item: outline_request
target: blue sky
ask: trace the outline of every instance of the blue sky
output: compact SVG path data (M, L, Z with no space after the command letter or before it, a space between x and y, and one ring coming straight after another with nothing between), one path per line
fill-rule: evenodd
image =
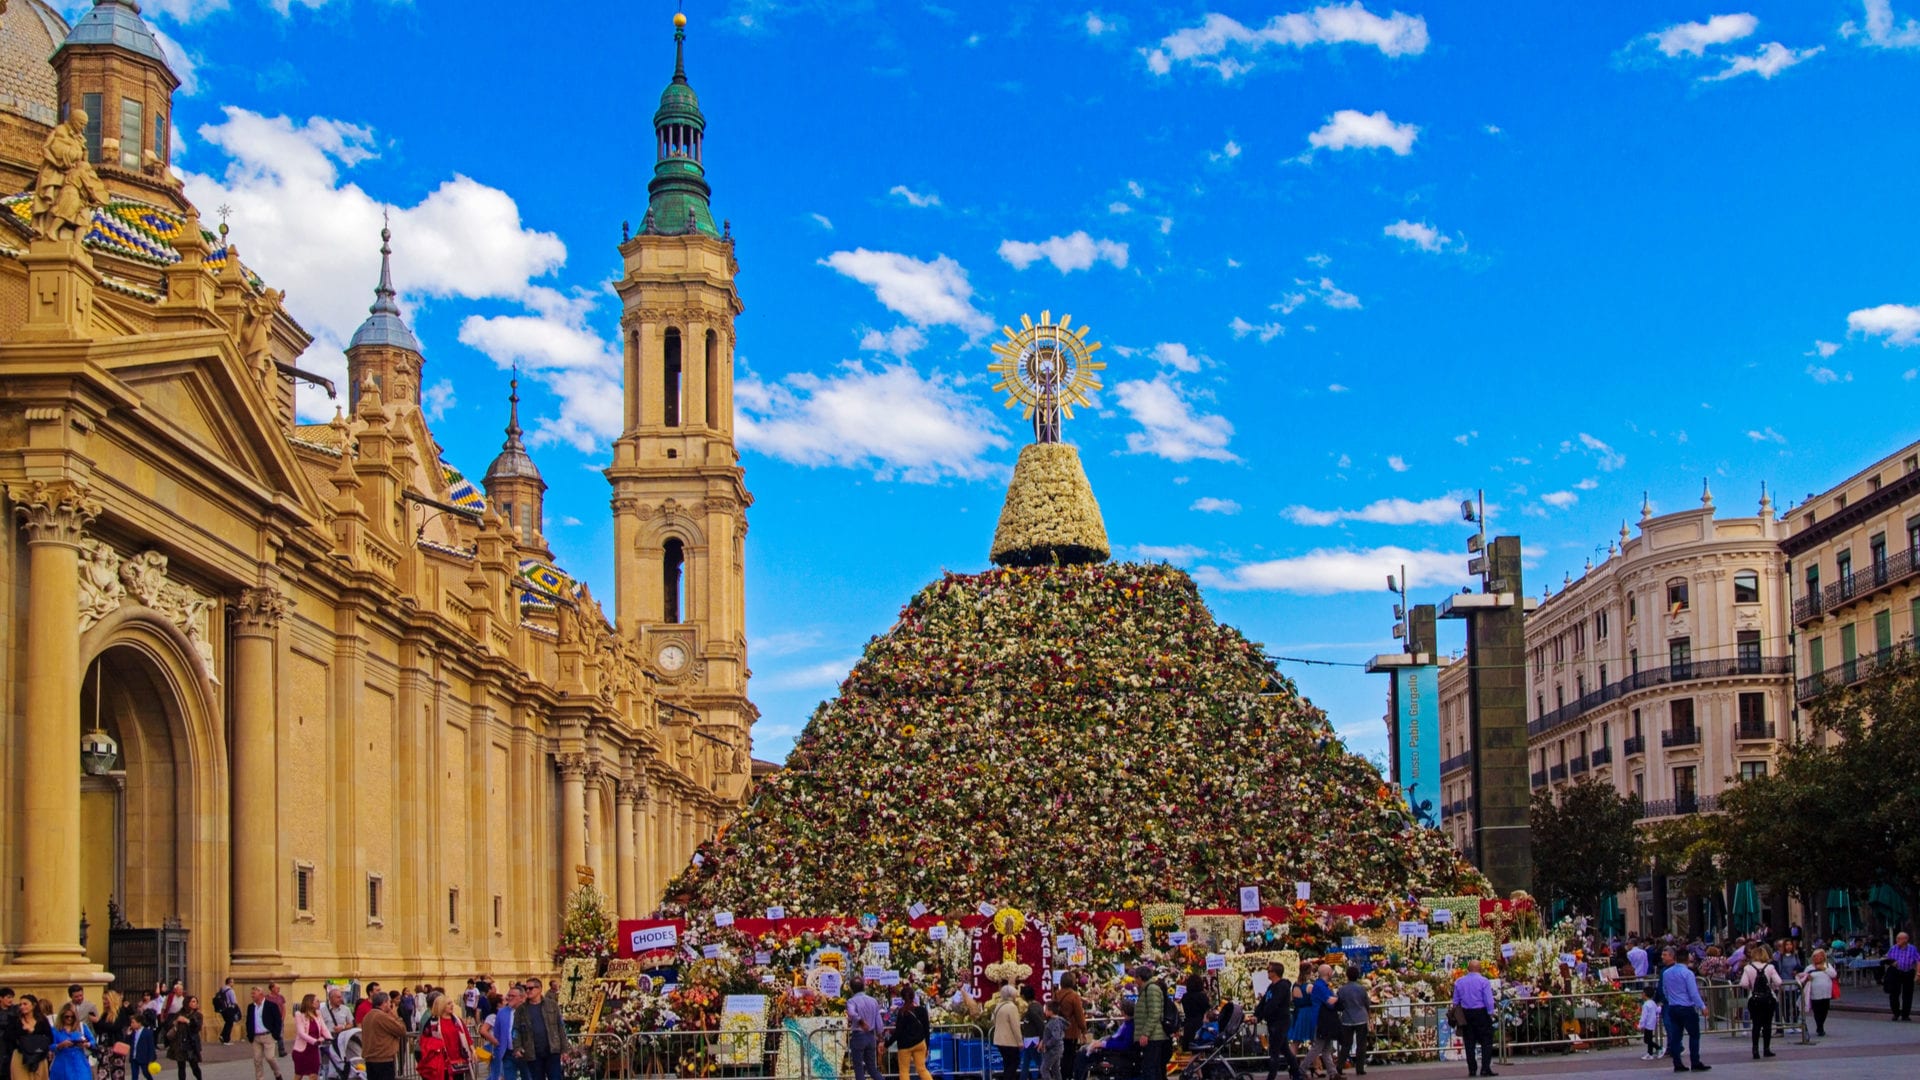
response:
M1029 432L988 390L986 341L998 326L1047 307L1091 325L1111 364L1099 408L1070 422L1118 552L1191 566L1217 614L1280 654L1353 662L1392 648L1384 574L1407 562L1418 602L1465 582L1458 496L1484 486L1500 529L1524 536L1530 593L1580 567L1650 497L1662 511L1692 506L1709 477L1723 513L1753 513L1764 480L1789 504L1909 441L1920 339L1920 220L1914 214L1920 1L1596 5L1236 2L1056 10L964 4L754 2L689 3L688 73L706 112L715 215L731 220L742 268L740 430L750 489L749 615L759 756L780 758L812 709L916 588L943 570L981 570L1011 462ZM245 259L289 292L289 308L319 338L306 363L340 369L339 348L370 302L382 209L393 214L396 280L428 357L426 381L450 459L477 474L499 446L507 366L516 361L549 492L549 535L563 565L611 594L605 448L618 423L611 278L622 220L640 223L653 151L648 119L672 65L671 4L542 5L432 0L147 0L145 11L190 73L175 110L189 192L207 212L224 203ZM1359 751L1381 750L1384 683L1355 669L1287 667Z

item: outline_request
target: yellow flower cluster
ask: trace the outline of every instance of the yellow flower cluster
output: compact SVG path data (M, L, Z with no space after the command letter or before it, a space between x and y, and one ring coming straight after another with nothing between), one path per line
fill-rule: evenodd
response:
M993 562L1006 567L1101 562L1109 557L1110 549L1100 509L1083 470L1076 449L1068 444L1030 444L1021 451L1003 506L990 553Z

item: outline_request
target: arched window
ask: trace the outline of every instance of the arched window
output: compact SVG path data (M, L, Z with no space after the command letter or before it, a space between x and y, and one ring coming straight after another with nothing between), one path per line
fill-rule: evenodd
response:
M706 424L709 428L720 429L724 427L721 417L721 411L723 398L720 385L720 360L717 333L710 329L705 332L705 348Z
M682 541L676 538L667 540L663 546L662 572L663 576L663 621L667 623L678 623L682 621L684 610L685 551Z
M682 373L682 349L681 336L678 329L670 328L665 333L664 348L663 377L664 425L677 428L681 423Z
M1734 602L1740 604L1760 602L1758 572L1751 570L1740 570L1734 576Z
M1686 579L1677 577L1669 580L1666 584L1668 609L1670 613L1677 613L1688 609L1690 605L1689 596L1689 586Z

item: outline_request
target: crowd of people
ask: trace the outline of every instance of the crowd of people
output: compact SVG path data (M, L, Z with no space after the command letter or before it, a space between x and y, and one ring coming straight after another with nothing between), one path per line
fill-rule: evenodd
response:
M324 995L306 993L292 1008L277 982L249 987L242 996L229 977L212 998L210 1020L198 996L186 992L180 983L158 985L132 999L111 988L95 1003L80 985L69 986L67 1000L55 1002L0 986L0 1056L13 1080L141 1080L160 1073L162 1058L174 1062L178 1080L202 1080L204 1044L215 1039L211 1024L220 1022L217 1043L250 1045L255 1080L288 1080L350 1080L349 1054L357 1049L367 1080L394 1080L404 1055L410 1054L421 1080L477 1080L483 1070L490 1080L562 1080L562 1057L573 1047L557 1003L557 984L532 978L498 987L488 978L471 979L458 996L424 983L388 991L376 982L330 986Z

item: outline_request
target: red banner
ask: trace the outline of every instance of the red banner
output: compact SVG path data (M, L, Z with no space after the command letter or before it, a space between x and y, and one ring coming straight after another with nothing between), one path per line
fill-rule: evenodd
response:
M1004 935L986 919L975 916L967 930L973 946L973 959L971 971L972 992L978 1000L988 1003L1004 984L1031 985L1042 1002L1051 1000L1053 989L1052 966L1054 941L1047 929L1028 921L1018 934Z
M622 958L635 958L660 953L665 953L677 958L686 925L684 920L643 919L618 921L616 936L616 956Z

